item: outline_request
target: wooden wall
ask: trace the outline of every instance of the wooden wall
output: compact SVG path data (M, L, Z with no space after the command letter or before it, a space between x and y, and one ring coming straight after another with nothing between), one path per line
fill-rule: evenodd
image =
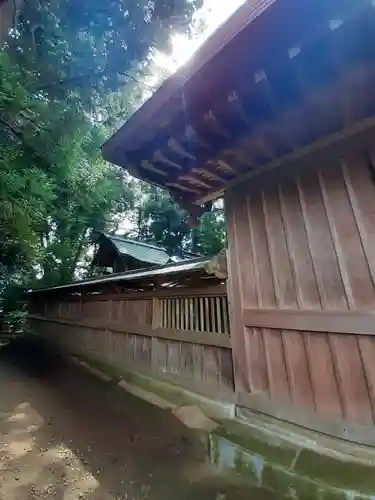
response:
M42 334L75 353L111 364L121 371L133 370L167 378L190 388L214 395L233 392L233 374L226 293L225 284L197 289L180 288L154 292L141 292L117 294L90 295L79 297L60 296L54 299L53 294L30 301L29 327L33 331Z
M242 394L248 394L278 403L274 408L289 407L306 411L306 415L314 413L331 421L343 420L358 424L373 425L375 417L375 177L371 170L372 156L370 152L362 151L338 160L320 164L315 170L306 170L295 178L271 182L266 179L258 186L244 185L227 193L225 201L228 220L229 260L229 278L228 292L232 308L232 344L234 357L236 390Z

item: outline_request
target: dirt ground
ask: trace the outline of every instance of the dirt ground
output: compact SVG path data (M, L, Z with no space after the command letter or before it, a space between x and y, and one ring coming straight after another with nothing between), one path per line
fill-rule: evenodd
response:
M0 349L0 500L52 499L57 500L116 500L120 499L137 500L201 499L210 500L270 498L258 492L243 491L225 484L216 478L213 483L203 443L168 412L160 410L128 394L117 386L100 381L71 364L66 364L48 353L37 352L34 346Z

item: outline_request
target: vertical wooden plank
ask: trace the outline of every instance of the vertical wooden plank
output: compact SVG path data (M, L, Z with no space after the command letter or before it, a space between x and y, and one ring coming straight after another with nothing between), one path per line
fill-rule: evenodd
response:
M227 298L228 297L224 296L222 297L221 298L221 304L223 315L223 330L226 335L229 335L230 333L229 321L228 312L228 305Z
M318 413L333 419L342 417L343 416L340 398L340 393L334 369L334 363L331 352L330 344L328 339L328 335L324 334L303 332L302 335L304 335L310 361L310 370L316 408Z
M167 299L168 303L168 328L173 328L172 323L173 325L173 302L172 298L169 298Z
M286 229L288 245L295 281L297 285L297 300L299 308L308 308L321 309L321 302L304 221L301 206L299 201L297 188L294 183L289 182L280 188L280 199L283 218ZM303 335L307 356L307 360L313 396L316 408L318 412L332 418L342 417L342 412L338 387L334 371L328 336L313 334L306 332Z
M172 300L171 298L172 308L172 328L175 329L177 328L176 317L176 304L177 300L174 298Z
M288 377L292 402L297 405L314 410L314 399L312 391L310 376L307 357L303 339L302 340L303 333L294 331L284 331L284 343L285 355L288 373Z
M194 330L194 299L190 298L188 299L189 307L189 323L188 330Z
M181 319L181 315L180 302L181 302L180 298L177 298L176 301L176 329L183 329L182 326Z
M331 230L348 303L350 309L367 309L374 306L375 294L374 284L363 248L363 244L353 212L351 202L343 176L341 168L319 171L319 178L326 210ZM333 343L336 360L337 375L339 380L345 413L348 419L352 419L364 423L373 421L373 409L371 405L368 385L357 338L353 337L354 343L350 336L340 337L331 335ZM347 376L348 363L342 363L342 358L347 361L350 356L352 374L353 378ZM357 391L363 391L361 398L355 397L353 379L357 385ZM353 348L349 352L349 346Z
M192 379L194 374L194 362L192 350L193 344L183 343L181 345L181 355L180 372L181 376L186 377L184 378Z
M305 308L321 309L321 302L317 286L309 245L300 203L299 201L297 188L295 182L284 182L279 188L281 212L286 235L292 270L296 287L298 307Z
M215 298L216 319L216 325L217 329L216 331L217 333L221 333L223 332L222 325L222 305L220 296Z
M346 296L329 225L325 209L319 184L316 173L312 171L307 171L297 182L297 186L311 254L320 297L322 302L323 308L331 309L346 310L348 307Z
M116 322L116 323L120 321L121 301L116 300L111 302L111 321Z
M262 329L256 328L246 328L246 335L245 340L246 352L250 370L249 374L251 387L251 392L263 392L267 394L269 389L268 381L268 377L263 338Z
M173 299L171 298L168 299L169 307L169 328L173 328Z
M129 301L125 300L122 300L121 303L121 314L120 312L121 322L123 324L125 324L130 321L128 313L128 309Z
M189 306L189 299L187 298L184 299L184 327L187 331L188 330L190 329L189 312L190 311Z
M156 338L152 338L152 354L151 365L153 370L157 372L166 373L167 371L167 345L166 341Z
M167 348L167 368L169 373L172 374L179 375L180 371L180 343L178 342L172 341L168 341Z
M373 422L372 411L369 398L368 390L361 358L358 347L357 340L355 335L349 335L331 334L330 336L333 348L333 354L335 363L336 373L339 381L343 408L345 418L350 421L362 424L369 424Z
M269 248L270 260L273 277L273 281L275 289L275 293L279 307L284 307L291 308L296 307L297 303L296 292L286 238L283 222L281 216L281 210L277 187L269 188L263 194L262 200L265 219L265 228Z
M324 201L333 238L340 269L342 275L349 306L352 309L371 309L375 307L375 289L363 249L362 243L342 173L341 166L337 168L327 168L319 170L319 177Z
M282 401L286 404L290 403L290 392L289 388L288 377L282 340L282 334L281 330L275 330L263 329L263 338L267 368L267 375L269 383L269 392L271 399Z
M199 331L200 327L199 308L199 303L200 299L197 297L195 298L194 299L194 317L195 321L194 328L195 331Z
M155 298L152 301L152 328L155 329L161 326L161 302L163 302L159 299Z
M113 361L116 367L120 369L124 369L126 365L127 355L126 351L127 345L126 341L128 335L119 333L114 333L112 337L113 351Z
M204 310L204 299L205 298L201 297L197 300L199 300L199 307L200 311L199 320L199 331L206 331L205 325Z
M167 297L165 300L165 327L168 328L169 328L169 301Z
M193 365L193 377L194 381L198 384L202 382L203 359L202 351L203 353L203 346L197 344L193 344L191 348L192 359Z
M374 418L375 412L375 362L374 364L375 356L375 337L371 336L358 336L358 343L362 360L363 365L371 404L373 416Z
M134 338L134 363L136 368L142 368L143 363L142 354L142 349L143 337L139 335L135 335Z
M270 259L274 282L276 299L279 307L297 307L298 303L289 254L288 242L286 238L279 200L279 192L275 189L270 189L263 196L267 238L270 249ZM287 371L290 394L293 403L314 409L314 398L310 376L308 360L303 336L297 332L283 331L282 335Z
M274 281L272 270L269 247L267 239L265 217L263 209L263 204L260 194L255 194L247 198L249 217L251 240L254 258L255 277L258 300L259 307L275 307L277 303L275 294ZM258 338L258 342L263 340L264 352L263 359L260 365L263 371L263 380L268 380L269 390L270 397L285 398L286 403L289 399L289 389L287 371L283 346L282 332L263 329L262 332L263 339ZM265 387L264 381L262 386Z
M243 293L240 284L240 259L238 253L240 243L239 236L241 233L240 229L237 225L237 211L238 202L243 202L244 200L238 197L234 190L225 192L224 203L227 221L228 251L228 278L227 282L228 300L230 307L231 340L236 391L250 392L249 367L245 347L245 329L243 319Z
M136 362L135 345L136 347L136 335L130 334L126 334L125 341L126 359L126 363L133 364Z
M218 353L217 348L213 347L203 346L202 351L202 383L208 386L215 387L215 388L219 387L220 372L219 361L219 357Z
M166 327L166 299L162 299L162 325L165 329Z
M204 317L205 331L210 331L210 324L209 305L209 299L210 298L206 297L204 299Z
M248 210L248 206L247 199L250 195L246 193L236 196L235 205L235 220L231 222L235 224L235 237L236 247L239 269L239 282L236 286L240 286L242 300L246 300L246 304L250 307L256 307L258 303L256 284L256 272L254 266L254 260L249 223L252 214Z
M361 240L368 267L373 283L375 282L375 246L373 242L373 238L375 233L375 186L370 174L369 159L362 154L357 153L356 155L347 156L342 162L343 175ZM374 162L374 155L372 151L368 153Z
M210 310L210 330L211 332L215 332L217 331L216 320L215 307L216 305L214 296L209 298Z
M199 322L199 310L198 301L197 297L194 297L193 300L193 327L194 331L196 331L198 330Z
M152 325L153 317L153 300L151 299L147 299L146 302L146 313L145 317L146 319L145 324L150 325Z
M234 391L233 367L231 351L223 348L219 350L221 372L220 373L219 386L231 392Z
M149 370L151 369L151 337L141 336L140 337L141 341L141 345L140 358L144 369Z

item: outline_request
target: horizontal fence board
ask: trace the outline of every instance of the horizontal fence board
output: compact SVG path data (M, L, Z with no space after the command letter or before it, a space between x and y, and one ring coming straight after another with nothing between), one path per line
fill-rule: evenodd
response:
M369 335L375 335L375 313L332 311L292 310L282 309L253 309L245 308L243 314L245 325L249 327L254 327L274 329L334 333Z
M227 348L231 349L230 337L220 334L209 332L201 332L189 330L180 330L168 328L153 328L149 325L140 325L129 323L122 325L116 322L108 321L103 322L86 319L82 321L54 318L49 318L39 315L28 315L29 319L57 324L74 326L82 328L90 328L98 330L104 330L116 332L160 338L173 340L181 342Z

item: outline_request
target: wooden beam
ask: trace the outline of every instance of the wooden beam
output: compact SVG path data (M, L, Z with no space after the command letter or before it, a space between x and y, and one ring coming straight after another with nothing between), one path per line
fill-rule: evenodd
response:
M202 194L202 190L200 189L189 187L184 184L180 184L177 180L176 182L166 182L165 185L166 187L170 187L175 189L181 191L189 193L198 194Z
M141 163L141 167L146 170L148 170L164 177L168 177L168 173L159 169L153 165L150 161L144 160Z
M184 149L175 138L171 137L168 141L168 147L175 153L176 153L182 157L186 158L190 160L195 161L196 157Z
M205 123L211 131L227 140L228 141L232 141L233 139L232 135L225 129L221 123L212 110L209 111L209 112L204 115L204 119Z
M158 150L153 155L152 160L161 163L178 170L180 171L183 170L183 167L175 162L168 159L162 152Z
M226 179L222 176L218 175L218 173L213 169L211 170L207 165L204 167L194 168L190 171L193 173L201 174L203 176L207 176L207 178L212 179L218 181L216 182L225 183Z
M370 117L362 120L351 126L322 138L280 158L273 160L257 169L248 172L228 182L224 188L208 194L194 201L195 205L202 205L214 199L220 198L224 193L224 191L250 180L261 173L268 172L284 166L289 166L297 162L299 167L306 166L307 158L312 159L316 163L317 161L316 154L331 154L337 155L353 149L353 143L359 147L365 147L369 141L373 140L375 133L375 116Z
M198 178L193 175L189 174L185 174L178 177L178 181L185 181L194 186L205 189L210 189L214 188L215 184L210 184L210 183Z
M261 94L269 106L274 116L280 116L282 109L282 103L276 98L274 93L270 84L266 73L264 73L264 78L261 79L257 84ZM288 127L277 128L277 133L281 136L283 140L291 150L295 150L298 146L295 140Z
M180 342L212 346L231 349L230 336L223 334L219 334L211 332L202 332L191 330L180 330L168 328L154 328L150 325L141 325L128 323L124 324L120 324L112 321L104 321L88 319L81 321L68 319L52 318L46 318L40 315L29 315L28 319L39 321L46 323L58 324L83 328L88 328L98 330L108 331L152 337L166 339Z
M206 142L202 140L198 133L192 126L188 124L185 130L185 137L189 140L193 141L194 142L200 147L210 150L211 149L210 145Z
M366 335L375 335L375 313L334 311L291 310L279 309L252 309L246 308L243 312L244 321L246 326L271 329L290 330L331 333L353 334Z

